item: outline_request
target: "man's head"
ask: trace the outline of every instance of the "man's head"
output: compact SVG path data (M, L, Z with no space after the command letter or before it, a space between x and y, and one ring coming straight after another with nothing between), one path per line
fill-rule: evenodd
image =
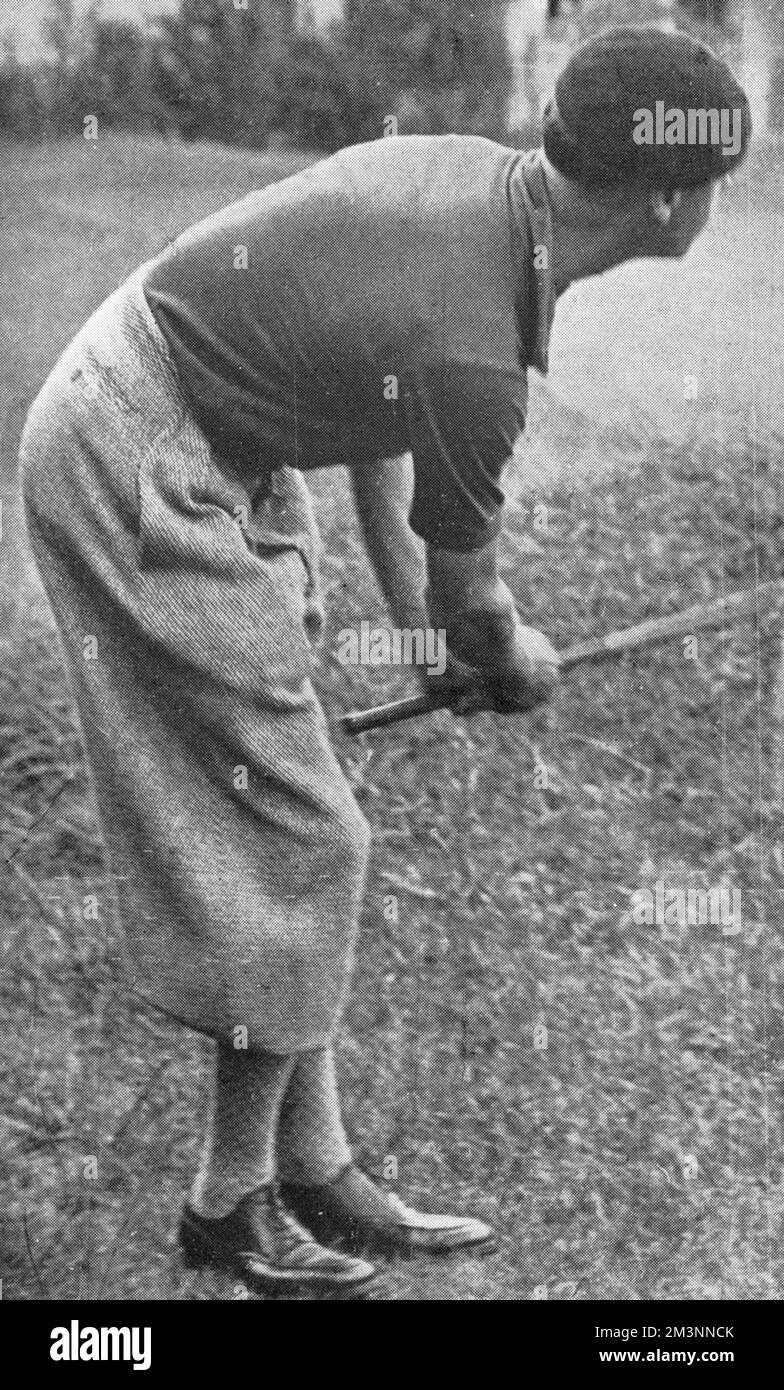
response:
M744 159L752 130L748 99L726 63L703 44L685 34L664 32L652 27L622 27L603 31L577 49L563 69L543 116L543 145L550 182L562 207L580 208L585 218L602 209L610 221L616 212L620 260L635 256L682 256L709 220L716 185Z

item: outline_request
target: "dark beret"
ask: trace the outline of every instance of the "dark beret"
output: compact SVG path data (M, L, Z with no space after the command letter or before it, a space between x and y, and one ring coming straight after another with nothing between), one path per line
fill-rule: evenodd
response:
M653 27L630 26L607 29L576 48L557 80L554 95L543 112L543 146L552 165L566 176L586 186L619 184L639 180L664 188L690 187L722 177L743 160L751 134L751 115L748 100L728 65L701 42L683 33L668 33Z

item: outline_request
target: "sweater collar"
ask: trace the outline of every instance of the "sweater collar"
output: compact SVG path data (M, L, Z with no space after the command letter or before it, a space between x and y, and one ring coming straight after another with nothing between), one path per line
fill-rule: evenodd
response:
M517 302L522 341L525 349L525 365L532 365L543 374L547 374L549 342L555 309L555 298L552 269L553 250L552 237L552 213L539 151L535 150L522 154L513 169L510 184L511 203L518 245L522 252L522 263L520 267L520 289Z

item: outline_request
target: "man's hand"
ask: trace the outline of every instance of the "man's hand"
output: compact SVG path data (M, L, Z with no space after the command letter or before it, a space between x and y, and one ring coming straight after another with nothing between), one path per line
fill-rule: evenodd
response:
M546 636L536 629L517 623L514 638L514 660L498 666L491 672L490 687L496 712L513 713L526 711L551 698L558 684L559 656Z
M450 707L458 712L474 712L481 709L504 713L526 712L549 698L558 682L559 655L541 632L521 624L512 594L498 574L496 541L491 543L480 552L456 553L427 548L428 587L426 598L431 625L445 632L448 653L457 665L455 700L449 699L448 685L444 692Z
M445 703L455 714L468 715L483 711L510 714L528 711L551 697L558 683L559 656L542 632L515 622L511 642L507 635L494 661L495 650L484 634L483 655L486 659L481 666L469 665L448 652L445 671L439 676L420 671L420 681L423 691L440 703ZM472 624L472 614L461 615L464 634L467 622L481 630L485 615L477 615L479 622Z
M558 655L542 634L521 624L510 592L498 576L495 541L478 552L456 553L427 548L427 570L424 565L420 546L405 520L412 488L411 463L406 457L376 463L372 468L353 470L352 481L358 516L370 559L396 625L402 629L433 629L446 632L447 657L445 671L437 676L420 667L417 672L422 691L457 714L469 715L483 710L510 713L527 711L548 698L557 682Z
M433 674L426 668L416 668L422 691L439 706L449 708L452 713L466 716L491 708L488 704L489 693L485 685L482 673L460 661L447 652L445 671L440 674Z

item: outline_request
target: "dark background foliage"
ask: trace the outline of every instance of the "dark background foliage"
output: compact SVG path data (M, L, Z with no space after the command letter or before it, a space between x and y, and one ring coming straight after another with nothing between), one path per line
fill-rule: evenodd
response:
M498 137L507 134L514 75L505 29L509 5L500 0L484 0L474 7L459 0L345 0L342 17L326 27L308 23L298 0L240 0L194 0L181 0L176 11L145 25L103 16L99 0L84 13L76 11L74 0L49 0L46 55L35 65L19 63L10 40L0 63L0 130L21 138L82 131L85 115L94 115L105 126L257 148L288 143L325 151L387 133L393 116L399 133L471 132ZM739 21L729 0L552 0L524 58L526 85L534 90L547 71L539 72L543 46L571 42L610 22L674 19L680 26L723 38ZM763 15L774 40L780 26L775 7L766 6ZM774 52L771 68L775 88L782 67Z

